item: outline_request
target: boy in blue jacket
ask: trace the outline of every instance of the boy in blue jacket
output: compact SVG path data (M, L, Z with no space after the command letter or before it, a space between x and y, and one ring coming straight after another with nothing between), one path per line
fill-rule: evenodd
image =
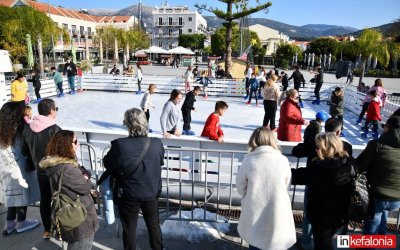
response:
M259 105L258 102L257 91L259 87L259 83L256 77L255 73L252 73L251 78L249 81L249 86L250 90L248 103L247 101L246 104L249 105L251 104L251 100L254 93L254 95L256 100L256 104L257 106Z

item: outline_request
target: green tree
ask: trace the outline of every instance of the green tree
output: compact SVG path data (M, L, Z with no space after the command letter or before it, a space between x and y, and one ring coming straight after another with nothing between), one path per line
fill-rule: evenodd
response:
M39 59L39 66L41 73L44 73L43 52L43 47L50 46L52 35L62 35L68 38L68 35L62 29L57 27L55 23L46 15L28 6L14 8L2 7L0 9L0 23L2 23L0 30L1 34L0 36L4 48L8 45L15 47L19 47L25 44L24 38L26 34L30 34L32 38L32 44L37 46L37 48ZM14 37L10 37L9 34L15 34Z
M275 53L272 56L274 59L276 66L281 67L285 67L290 66L287 64L292 61L293 57L297 54L298 58L298 60L302 60L302 51L298 46L286 43L283 43L279 44L277 49Z
M197 59L198 57L202 52L204 48L204 42L206 38L207 37L203 34L183 34L179 36L178 40L179 46L186 47L184 48L189 48L193 51L195 52L196 58L196 62L197 64Z
M347 46L351 46L351 48L356 55L361 55L362 62L361 69L361 73L359 82L360 84L363 80L367 60L370 55L377 58L380 63L385 67L389 64L390 56L388 49L388 45L383 41L383 37L382 33L374 29L365 29L356 40L346 44Z
M329 54L336 55L337 53L340 49L340 43L334 39L333 38L329 38L321 37L323 38L318 38L311 41L308 49L307 52L311 53L315 53L316 55L325 54Z
M216 16L224 20L223 26L226 28L225 42L226 46L225 53L225 73L230 74L232 66L232 31L233 27L238 24L233 20L237 20L243 17L245 17L262 10L266 9L273 4L269 2L262 4L258 3L256 7L248 7L248 0L217 0L225 4L226 4L227 10L223 11L217 8L207 7L207 4L195 4L195 7L199 9L200 11L205 10L212 13ZM233 11L235 7L236 11Z

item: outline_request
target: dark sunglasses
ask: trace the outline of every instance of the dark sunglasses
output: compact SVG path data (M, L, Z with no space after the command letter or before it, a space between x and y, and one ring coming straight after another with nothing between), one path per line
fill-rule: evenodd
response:
M73 140L73 144L77 145L78 143L78 141L77 138L74 142Z

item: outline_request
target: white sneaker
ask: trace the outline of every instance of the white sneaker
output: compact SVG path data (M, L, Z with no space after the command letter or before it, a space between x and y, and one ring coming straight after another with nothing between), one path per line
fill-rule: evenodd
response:
M18 234L19 233L20 233L34 228L39 225L39 224L38 220L23 220L25 221L17 222L17 223L15 228Z

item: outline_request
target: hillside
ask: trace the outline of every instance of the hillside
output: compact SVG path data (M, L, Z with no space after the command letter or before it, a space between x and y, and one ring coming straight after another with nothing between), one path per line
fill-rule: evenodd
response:
M332 25L318 24L310 24L299 26L291 25L276 21L264 18L249 18L249 25L260 24L277 30L286 34L290 37L294 37L299 38L303 37L308 39L314 37L336 35L342 35L351 33L357 30L356 28L350 27ZM88 12L95 15L103 14L112 15L131 15L138 16L138 10L137 5L133 5L126 8L117 11L100 9L94 10L89 8ZM156 9L156 8L144 5L142 13L144 23L145 23L147 28L151 29L153 25L152 11ZM208 26L212 28L217 28L222 26L222 20L214 16L204 16L208 23Z

